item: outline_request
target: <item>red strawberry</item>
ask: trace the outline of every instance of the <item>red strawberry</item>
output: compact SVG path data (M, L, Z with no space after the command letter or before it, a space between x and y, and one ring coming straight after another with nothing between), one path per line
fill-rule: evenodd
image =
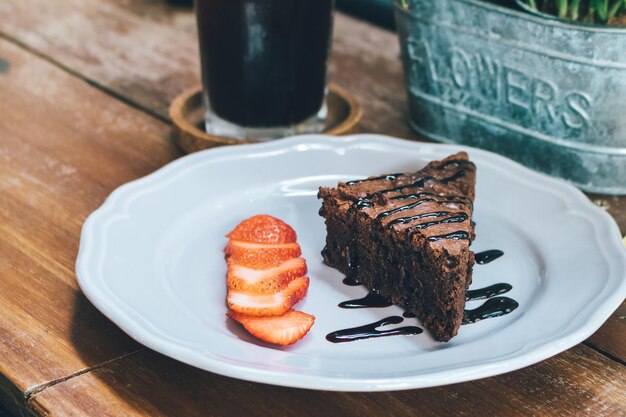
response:
M301 257L301 248L297 243L269 244L245 242L236 240L231 240L224 250L229 262L235 263L239 265L254 269L265 269L275 267L287 260L293 258Z
M271 216L262 214L264 215L256 215L244 220L235 227L235 229L225 236L230 239L239 240L247 242L266 243L276 244L277 243L296 243L296 233L290 226L281 220Z
M299 311L290 310L282 316L262 317L252 316L235 312L228 312L227 316L241 323L248 332L259 339L269 343L281 345L289 345L294 343L304 337L314 323L315 317Z
M283 289L295 278L304 276L307 271L306 261L302 258L293 258L284 262L278 266L266 269L254 269L247 267L241 266L229 259L228 264L227 285L229 289L242 290L263 293L275 293Z
M285 313L305 296L309 285L309 279L306 277L299 277L294 279L282 290L276 293L270 294L262 294L257 292L231 289L228 290L227 301L228 307L233 311L255 316L277 316Z

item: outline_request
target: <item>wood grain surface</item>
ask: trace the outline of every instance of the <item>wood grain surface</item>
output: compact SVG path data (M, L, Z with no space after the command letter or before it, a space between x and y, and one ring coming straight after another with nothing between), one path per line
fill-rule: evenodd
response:
M182 91L199 84L199 61L194 17L190 8L170 6L165 1L83 0L4 0L0 5L1 24L0 30L6 36L114 95L165 120L169 103ZM406 138L419 138L408 128L398 42L394 34L336 13L330 80L349 89L364 104L366 116L361 125L363 131L384 133Z
M7 68L0 76L0 265L0 372L7 380L1 379L5 405L14 409L16 404L24 404L24 398L49 383L142 348L96 311L77 288L74 267L82 223L89 213L96 209L113 189L126 182L151 172L179 155L180 151L168 142L169 126L116 100L69 74L0 38L0 57Z
M104 367L53 386L33 398L30 406L44 416L50 409L61 415L86 415L101 404L115 404L123 397L128 405L120 413L118 409L103 410L98 416L183 416L187 417L216 416L282 416L317 417L321 415L336 416L470 416L474 415L521 416L553 415L566 416L614 416L626 409L626 370L620 365L584 346L580 345L551 359L519 371L477 381L444 387L396 392L368 393L339 393L286 388L237 380L198 370L147 350ZM607 372L596 372L602 368Z
M626 404L626 305L622 306L589 341L532 367L496 377L447 387L391 393L350 394L300 390L239 381L194 369L141 347L100 314L78 290L73 271L82 222L117 186L151 172L183 154L170 140L171 129L166 112L168 104L180 91L199 82L195 25L190 8L172 6L160 0L4 0L0 2L0 402L16 415L27 413L38 416L95 416L305 415L377 416L382 415L477 415L476 410L497 415L624 415ZM396 35L337 13L329 79L349 89L365 106L361 130L420 140L407 126L405 97ZM626 197L590 196L591 200L608 211L626 234Z

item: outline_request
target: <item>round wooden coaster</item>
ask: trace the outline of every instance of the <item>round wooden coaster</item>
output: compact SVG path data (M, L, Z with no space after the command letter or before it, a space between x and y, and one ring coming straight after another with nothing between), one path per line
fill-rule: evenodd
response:
M200 86L196 86L185 91L175 98L169 108L169 115L174 124L174 138L177 144L184 150L189 153L217 146L250 143L252 142L234 138L207 134L204 130L203 109L201 96L202 91ZM342 135L355 133L363 112L360 103L345 89L332 83L328 85L329 90L327 100L328 113L325 130L321 133L331 135Z

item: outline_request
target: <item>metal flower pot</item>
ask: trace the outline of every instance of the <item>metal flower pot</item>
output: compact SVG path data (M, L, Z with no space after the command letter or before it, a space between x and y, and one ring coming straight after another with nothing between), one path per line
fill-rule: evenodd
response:
M578 24L544 18L477 0L393 0L407 88L411 124L415 130L437 141L467 144L503 154L530 167L567 180L586 191L613 194L626 194L626 29Z

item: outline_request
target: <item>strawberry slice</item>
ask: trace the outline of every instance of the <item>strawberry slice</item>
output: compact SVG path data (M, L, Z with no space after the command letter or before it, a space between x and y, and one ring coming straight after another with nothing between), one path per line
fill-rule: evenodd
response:
M228 288L227 303L230 310L227 315L242 324L252 335L266 342L282 345L293 344L307 333L313 324L315 317L292 309L307 293L310 279L305 276L307 270L306 261L301 257L301 249L296 240L296 233L289 225L274 217L267 215L256 215L241 222L227 235L229 242L224 250L228 265L227 284Z
M235 240L231 240L225 248L225 253L229 261L242 266L254 269L265 269L275 267L287 260L293 258L301 257L301 248L297 243L269 244L246 242Z
M292 227L281 220L269 215L262 214L253 216L239 223L230 233L225 236L230 239L239 240L247 242L266 243L274 244L279 243L296 243L296 234Z
M303 338L311 328L315 320L314 316L295 310L290 310L281 316L263 317L252 316L235 312L228 312L227 316L241 323L248 332L259 339L269 343L281 345L290 345Z
M242 266L229 259L228 266L227 283L228 289L251 291L262 293L275 293L283 289L295 278L304 276L307 271L306 261L302 258L292 258L275 267L259 270Z
M309 284L309 279L306 277L299 277L294 279L282 290L273 294L262 294L257 292L231 289L228 291L227 300L228 307L233 311L255 316L276 316L284 314L295 304L301 300L306 294Z

